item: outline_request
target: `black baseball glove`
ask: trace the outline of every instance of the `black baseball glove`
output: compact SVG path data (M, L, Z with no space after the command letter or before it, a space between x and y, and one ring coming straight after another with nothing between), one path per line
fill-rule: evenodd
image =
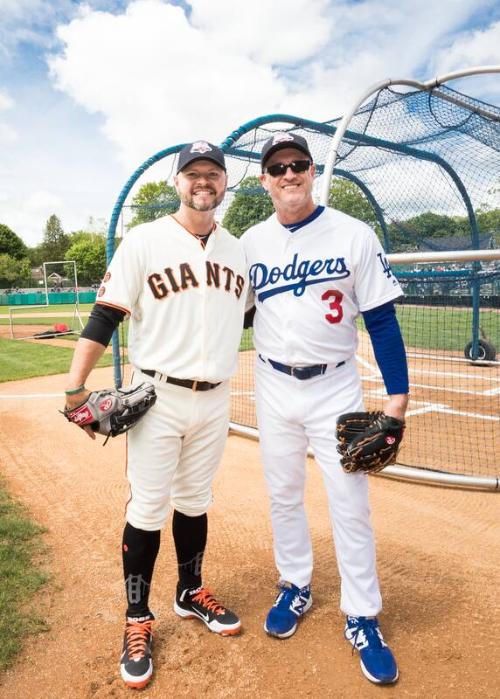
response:
M355 412L342 415L338 417L336 434L338 442L337 450L341 455L341 463L345 472L350 473L359 471L370 472L375 472L379 471L389 464L395 463L398 450L402 439L405 426L405 422L386 415L382 412Z
M137 423L154 404L156 400L156 394L153 385L144 382L137 386L124 389L107 389L91 392L85 402L73 409L65 409L63 413L69 421L74 423L81 427L90 426L94 432L110 437L114 437L127 431Z

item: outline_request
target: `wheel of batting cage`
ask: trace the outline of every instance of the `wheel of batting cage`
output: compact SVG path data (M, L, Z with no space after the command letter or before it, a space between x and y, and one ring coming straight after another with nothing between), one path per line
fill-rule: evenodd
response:
M496 354L496 350L494 346L490 343L482 339L478 339L478 355L476 360L482 360L491 361L495 360ZM467 359L473 359L472 354L472 350L473 342L468 342L464 349L464 354Z

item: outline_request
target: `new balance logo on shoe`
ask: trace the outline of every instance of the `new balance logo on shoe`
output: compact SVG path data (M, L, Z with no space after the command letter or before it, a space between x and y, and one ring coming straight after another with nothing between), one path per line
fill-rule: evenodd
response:
M298 617L302 614L304 606L308 600L298 594L293 600L290 607L291 611L295 613Z
M346 639L352 642L356 649L358 650L366 648L369 646L369 642L365 634L363 627L359 627L358 631L351 629L346 629L345 634ZM388 647L378 627L375 627L375 631L379 638L382 647Z
M312 605L312 598L309 585L299 588L291 583L281 580L278 586L279 592L274 604L267 616L264 626L265 631L270 635L279 638L287 638L292 635L296 631L298 620Z

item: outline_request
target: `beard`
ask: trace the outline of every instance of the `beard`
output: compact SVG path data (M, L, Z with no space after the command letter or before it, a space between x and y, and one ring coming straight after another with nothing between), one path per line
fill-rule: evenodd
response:
M195 202L193 195L189 194L180 194L180 198L182 203L188 207L194 210L203 212L204 211L209 211L217 208L222 201L224 197L224 193L219 194L221 195L215 197L211 202L203 203L199 203Z

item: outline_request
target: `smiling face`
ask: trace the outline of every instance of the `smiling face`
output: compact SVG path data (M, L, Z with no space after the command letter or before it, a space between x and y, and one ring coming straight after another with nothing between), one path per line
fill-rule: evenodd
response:
M227 183L227 177L226 172L212 161L203 159L199 159L189 164L174 177L174 184L182 204L197 211L209 211L214 209L223 201Z
M271 197L279 220L283 223L293 223L304 219L314 211L315 207L312 196L313 183L315 170L312 164L305 172L295 173L289 167L284 174L273 177L266 171L260 176L261 183ZM287 164L294 161L308 159L302 151L295 148L283 148L272 154L265 163L265 170L269 167L278 163Z

